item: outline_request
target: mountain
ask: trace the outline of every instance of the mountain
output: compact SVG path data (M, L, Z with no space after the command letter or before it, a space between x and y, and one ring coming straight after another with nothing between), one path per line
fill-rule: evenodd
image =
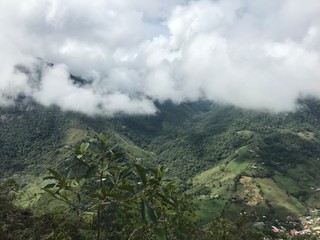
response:
M169 102L156 103L160 112L155 116L117 116L113 118L101 117L89 117L81 114L61 111L56 107L45 108L22 96L14 107L0 108L0 172L3 177L14 175L24 186L26 192L33 188L37 178L45 174L48 167L59 167L65 158L65 148L93 135L97 132L106 132L110 141L124 149L128 156L149 165L162 164L169 169L169 175L184 182L184 192L197 197L199 206L198 213L204 225L215 216L221 214L232 219L235 213L245 212L250 214L258 220L263 217L285 219L288 215L297 216L302 215L312 208L320 208L320 175L318 174L320 165L320 102L314 98L299 100L299 107L296 112L275 114L262 111L253 111L207 102L187 103L176 105Z
M160 161L171 170L172 175L177 176L189 184L188 192L193 195L197 195L200 202L199 214L205 222L209 221L214 214L221 213L225 216L232 218L236 212L242 211L251 213L258 217L267 216L284 219L289 215L297 216L306 213L308 209L319 208L320 186L320 177L318 173L320 165L319 123L320 119L320 102L313 99L304 99L299 102L299 109L294 113L275 114L238 109L230 106L211 105L207 103L187 104L175 106L168 103L159 107L161 111L160 117L151 118L149 124L147 119L131 119L122 120L126 129L131 129L126 135L133 140L139 135L139 142L144 144L148 150L154 152ZM149 131L152 126L156 131ZM143 128L140 124L147 124Z

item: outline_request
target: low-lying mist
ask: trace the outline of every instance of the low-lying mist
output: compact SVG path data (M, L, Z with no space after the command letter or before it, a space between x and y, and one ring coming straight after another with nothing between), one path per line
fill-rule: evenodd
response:
M260 1L202 0L195 1L179 0L112 0L108 1L64 0L0 0L0 44L1 48L0 61L0 107L12 104L19 95L23 94L46 106L57 105L64 110L81 112L89 115L140 114L155 114L157 110L154 101L163 102L168 100L178 104L187 101L196 101L200 99L235 105L240 107L278 112L295 110L297 99L306 96L320 97L320 1L310 0L303 2L296 0L264 0ZM88 81L87 84L75 84L70 77L71 73ZM25 71L16 67L22 65ZM55 64L50 66L44 62Z

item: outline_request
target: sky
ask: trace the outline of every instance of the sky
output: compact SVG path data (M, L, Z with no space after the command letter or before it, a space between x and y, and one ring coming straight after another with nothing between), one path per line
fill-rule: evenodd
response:
M21 95L30 97L44 106L57 105L63 110L80 112L90 115L99 115L112 116L116 114L154 114L158 111L153 102L171 101L177 104L190 101L207 100L224 104L230 104L244 108L279 112L294 111L297 107L296 102L298 98L310 96L320 98L320 0L303 1L299 0L200 0L196 1L180 0L36 0L0 0L0 106L12 105L17 97ZM87 80L87 84L81 86L73 83L69 74L75 75ZM53 67L45 63L54 63Z

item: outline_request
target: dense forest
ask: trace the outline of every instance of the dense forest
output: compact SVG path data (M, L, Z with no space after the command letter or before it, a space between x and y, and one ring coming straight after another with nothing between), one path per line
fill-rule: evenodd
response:
M314 99L305 99L300 101L298 110L294 113L277 114L247 110L205 102L182 104L177 106L169 102L157 105L161 112L157 116L129 117L119 115L113 118L90 117L70 112L62 112L56 107L45 108L23 97L15 107L0 108L1 160L1 235L6 239L258 239L265 237L289 236L291 230L302 231L305 225L300 217L312 215L311 210L319 208L319 189L320 127L320 102ZM312 239L310 234L299 235L299 239ZM277 234L272 231L273 227L280 229ZM290 235L290 239L298 239L297 235ZM106 138L98 133L105 133Z

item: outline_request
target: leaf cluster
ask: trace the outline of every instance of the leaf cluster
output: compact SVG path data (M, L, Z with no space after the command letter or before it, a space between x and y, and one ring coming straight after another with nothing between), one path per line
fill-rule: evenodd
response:
M72 164L68 167L64 173L59 173L57 170L49 169L50 175L44 178L47 183L43 190L55 198L66 203L79 210L88 213L92 213L94 217L94 224L93 228L97 228L97 235L98 239L103 236L110 236L122 238L126 236L130 239L142 239L142 237L151 236L161 239L168 239L172 235L184 235L180 233L186 231L190 232L195 225L196 219L189 204L186 204L185 197L177 191L175 183L165 178L166 170L163 166L147 169L137 162L133 162L126 160L125 155L115 147L110 147L104 135L100 134L95 138L89 139L76 146L71 154Z

